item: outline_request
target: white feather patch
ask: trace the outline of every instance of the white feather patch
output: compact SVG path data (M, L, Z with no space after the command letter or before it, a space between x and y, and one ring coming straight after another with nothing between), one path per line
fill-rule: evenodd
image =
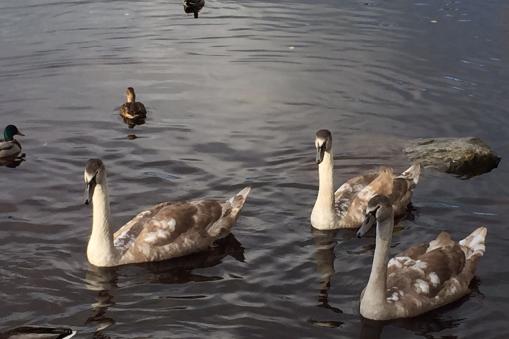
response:
M414 287L417 293L422 294L428 294L429 292L429 284L425 281L421 279L416 279L415 284L414 282Z
M399 301L399 296L400 296L398 292L399 291L394 291L396 292L393 292L391 296L387 298L387 301L390 302L395 302Z
M435 272L430 272L432 273L429 273L428 277L433 287L436 287L440 284L440 280L438 276Z

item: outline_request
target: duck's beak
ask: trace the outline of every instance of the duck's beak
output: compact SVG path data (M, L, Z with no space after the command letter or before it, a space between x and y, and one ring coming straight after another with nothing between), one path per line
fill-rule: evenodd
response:
M372 212L369 213L368 212L363 223L357 232L357 237L360 238L364 236L371 228L372 226L376 224L376 217L374 213Z
M16 134L21 136L25 136L26 135L22 133L18 130Z
M320 164L323 160L324 155L325 151L325 142L324 144L318 147L317 146L316 160L316 164Z

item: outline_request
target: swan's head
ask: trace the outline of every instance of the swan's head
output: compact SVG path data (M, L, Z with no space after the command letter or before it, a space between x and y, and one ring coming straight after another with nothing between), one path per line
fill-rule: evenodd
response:
M371 198L366 209L366 216L364 221L357 233L357 237L360 238L366 234L375 224L381 225L381 227L378 231L384 239L388 234L392 234L392 227L389 231L385 225L392 225L392 221L394 217L392 205L390 201L386 196L381 195L377 195ZM386 222L391 220L391 223Z
M15 125L8 125L4 130L4 140L7 141L12 141L14 136L17 135L23 136L25 135L21 133Z
M91 159L87 162L84 174L84 180L86 185L85 196L85 204L89 204L92 199L95 188L97 184L102 184L105 180L106 176L106 172L105 167L103 163L100 159Z
M135 102L136 96L133 88L132 87L128 87L126 91L126 98L128 103Z
M325 152L330 152L332 147L332 138L330 130L322 129L316 132L315 145L317 153L316 154L316 163L319 164L323 161L323 159Z

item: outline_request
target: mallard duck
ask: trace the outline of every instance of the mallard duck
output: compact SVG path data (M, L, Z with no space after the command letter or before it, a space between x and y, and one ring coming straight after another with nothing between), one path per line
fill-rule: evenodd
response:
M0 158L13 158L20 154L22 148L21 145L14 137L16 135L25 136L18 129L15 125L8 125L4 130L4 139L0 141Z
M73 330L66 328L50 328L44 327L22 326L24 327L19 327L0 334L0 339L67 339L73 337L77 332Z
M136 95L132 87L128 87L126 91L126 102L120 108L120 115L125 118L130 119L145 119L147 114L145 107L142 102L136 102Z
M401 318L413 317L458 300L470 292L469 285L474 276L478 261L485 251L485 239L487 232L486 227L479 227L467 237L459 242L453 241L448 233L442 232L433 240L429 243L411 247L394 257L387 263L394 224L394 211L392 203L388 197L379 195L370 200L366 210L367 214L362 228L368 229L376 223L376 245L370 278L366 287L361 295L360 312L363 317L374 320L387 320Z
M417 184L419 179L421 168L419 164L415 164L399 175L394 174L391 168L381 168L374 172L352 178L346 182L334 193L333 168L334 164L332 148L332 137L330 131L322 129L317 132L315 141L316 151L316 161L319 171L319 188L317 198L311 214L311 223L313 227L323 230L342 228L356 228L363 222L365 209L370 198L378 194L383 194L389 196L392 202L396 216L403 216L407 212L407 208L411 200L413 190Z
M185 13L194 13L194 18L198 18L198 12L204 7L205 1L203 0L183 0L183 4Z
M220 201L205 199L182 202L164 202L156 205L140 213L116 232L112 234L110 222L110 210L106 172L103 162L98 159L92 159L87 162L84 174L84 178L86 186L86 205L91 200L93 208L93 220L92 231L87 249L87 257L89 262L95 266L104 267L116 266L126 264L159 261L182 256L207 249L215 240L228 235L240 212L250 191L248 186L227 201Z

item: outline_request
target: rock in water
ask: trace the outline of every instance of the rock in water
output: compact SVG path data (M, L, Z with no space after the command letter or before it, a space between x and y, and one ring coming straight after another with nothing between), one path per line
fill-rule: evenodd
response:
M433 168L448 173L452 173L463 177L468 178L488 172L497 167L501 159L485 142L478 138L471 137L465 138L440 138L418 139L411 141L404 151L411 160L420 162L423 166Z

